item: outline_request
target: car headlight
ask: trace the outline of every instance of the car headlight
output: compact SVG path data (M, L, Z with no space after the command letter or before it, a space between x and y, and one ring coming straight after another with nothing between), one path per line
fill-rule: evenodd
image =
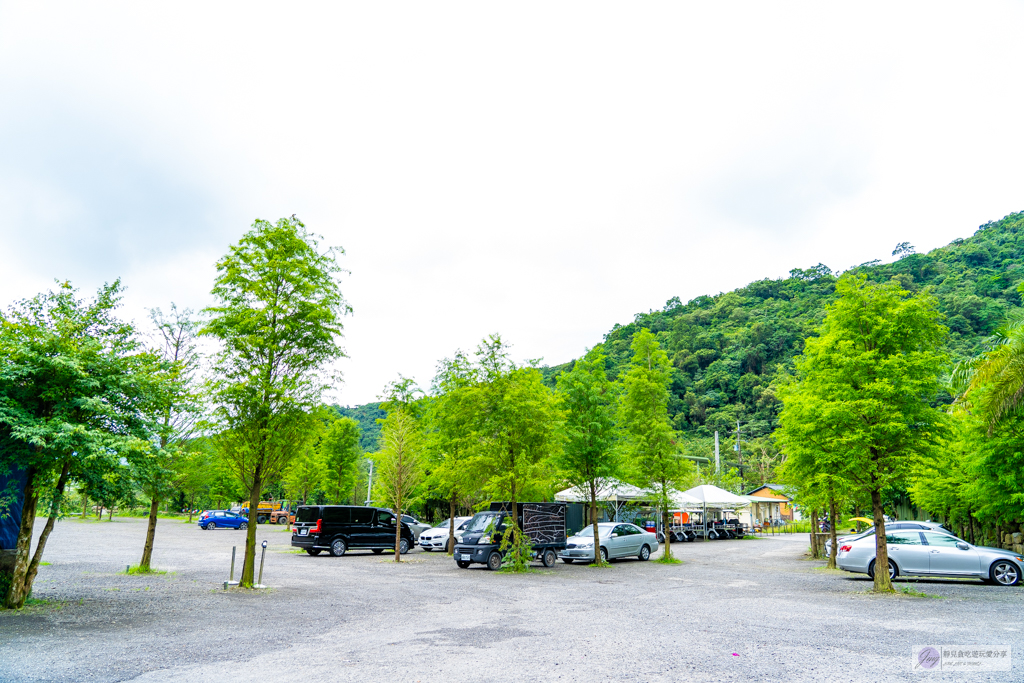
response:
M588 542L590 543L585 543L577 545L578 548L583 549L589 549L593 548L593 542Z
M489 535L484 535L479 538L478 543L479 544L487 544L491 543L491 536Z

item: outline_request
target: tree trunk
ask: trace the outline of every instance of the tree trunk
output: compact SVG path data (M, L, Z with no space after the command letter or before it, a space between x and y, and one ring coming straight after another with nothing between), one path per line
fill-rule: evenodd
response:
M83 501L82 520L85 520L87 516L88 504L88 497L87 493L83 490Z
M454 522L456 507L456 498L453 493L449 501L449 511L450 515L449 524L449 537L447 545L447 552L450 556L454 553L455 541L454 530L455 532Z
M893 587L889 576L887 547L885 537L885 524L880 489L874 487L870 491L875 529L876 547L876 555L874 577L874 592L893 592Z
M968 520L969 540L972 545L977 545L975 541L975 526L973 514L971 509L969 507L968 512Z
M70 463L65 463L59 476L56 489L51 504L47 521L37 542L36 549L34 554L25 579L25 592L26 598L31 592L32 586L37 574L48 538L58 517L65 487L69 477Z
M599 550L600 550L600 543L599 530L597 518L596 496L597 492L596 482L592 480L590 483L591 494L590 515L590 519L593 531L594 553L594 561L596 565L603 565Z
M158 496L154 495L151 500L146 539L141 561L139 566L142 571L149 571L151 562L151 557L152 553L157 522L158 503L159 501Z
M109 509L108 520L110 522L112 522L112 517L114 509L114 507L112 507Z
M22 516L16 546L16 558L10 586L5 597L5 608L21 608L29 595L25 587L30 561L29 557L38 500L38 494L35 488L34 480L36 474L34 469L29 469L23 495Z
M811 510L810 516L811 522L811 554L813 559L820 559L820 554L817 539L817 535L820 531L818 520L817 510L816 508Z
M672 558L671 547L671 534L669 528L669 516L670 514L666 506L662 511L662 523L665 540L665 551L664 558Z
M257 465L254 470L252 485L249 492L249 515L245 549L241 575L239 582L239 587L252 588L254 583L256 537L258 514L258 506L262 492L262 465Z
M831 550L828 559L828 568L833 569L837 568L836 560L838 551L836 525L837 527L837 506L834 497L830 497L829 502L829 513L831 522L830 527Z
M395 562L401 562L400 546L402 522L402 502L400 497L396 502L396 530L394 551L395 553Z

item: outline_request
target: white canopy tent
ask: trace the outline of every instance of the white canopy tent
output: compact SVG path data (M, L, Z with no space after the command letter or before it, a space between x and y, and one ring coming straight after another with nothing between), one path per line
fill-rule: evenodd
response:
M707 508L718 509L735 509L748 506L751 502L742 497L720 488L712 485L700 485L683 492L687 495L700 501L703 508L702 516L704 531L704 538L707 539Z
M621 503L645 501L651 501L657 496L653 492L612 478L607 480L598 490L596 498L598 502L610 502L616 504L616 520L618 517L618 508ZM590 499L589 493L585 493L574 487L555 493L554 500L561 502L573 502L588 503ZM703 502L683 492L673 490L670 494L671 503L680 508L699 509Z

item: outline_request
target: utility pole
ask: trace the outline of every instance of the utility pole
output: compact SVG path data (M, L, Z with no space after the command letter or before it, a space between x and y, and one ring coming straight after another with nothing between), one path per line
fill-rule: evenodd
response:
M719 433L716 429L715 434L715 442L714 440L715 448L715 469L716 475L720 476L720 464L719 441Z
M737 459L739 467L741 479L741 490L745 492L745 481L741 442L741 431L740 420L737 418L736 437L736 442L735 449L737 452Z
M368 459L369 465L370 465L369 472L369 476L367 494L366 500L364 504L365 506L369 506L371 501L372 491L373 468L373 464L374 464L372 459Z

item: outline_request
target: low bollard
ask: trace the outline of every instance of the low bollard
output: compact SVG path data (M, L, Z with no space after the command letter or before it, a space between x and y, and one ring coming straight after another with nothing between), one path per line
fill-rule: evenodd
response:
M238 582L234 580L233 576L235 563L236 551L236 546L232 546L232 550L231 563L229 575L229 580L225 582L225 590L227 590L228 586L234 586L238 585Z
M259 575L256 588L263 588L262 581L262 576L264 564L265 554L267 546L267 542L265 539L262 543L261 563L260 566Z

